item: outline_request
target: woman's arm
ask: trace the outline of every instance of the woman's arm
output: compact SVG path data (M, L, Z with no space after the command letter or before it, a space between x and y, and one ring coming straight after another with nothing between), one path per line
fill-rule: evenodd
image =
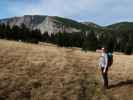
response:
M108 59L107 54L104 55L105 59L105 64L103 72L105 73L107 69L108 65L107 67L108 63Z

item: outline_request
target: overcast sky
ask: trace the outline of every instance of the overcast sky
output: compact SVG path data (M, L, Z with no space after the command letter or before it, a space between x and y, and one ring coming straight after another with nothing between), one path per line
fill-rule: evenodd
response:
M133 23L133 0L0 0L0 11L1 11L0 15L0 19L9 17L27 15L42 15L59 16L69 18L79 21L88 21L96 23L100 25L108 25L116 22L125 21L132 21Z

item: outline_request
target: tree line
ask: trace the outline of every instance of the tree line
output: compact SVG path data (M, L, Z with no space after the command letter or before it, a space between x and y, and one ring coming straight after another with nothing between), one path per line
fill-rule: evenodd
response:
M89 34L93 36L90 36L84 32L67 33L62 33L60 32L56 34L48 34L48 32L46 32L42 34L41 33L40 31L36 29L37 30L31 30L28 28L23 24L19 27L20 26L16 26L10 27L9 25L1 24L0 25L0 38L11 40L18 40L16 41L20 40L24 42L38 43L39 41L41 42L45 42L52 43L56 44L60 46L71 47L81 47L85 49L91 49L93 50L95 46L96 49L96 43L94 43L93 42L92 40L95 39L97 38L92 34L94 33ZM90 44L89 44L90 46L87 45L89 42ZM93 43L93 44L91 44L91 41ZM88 38L89 37L90 37L92 38ZM90 40L88 39L92 39Z
M37 43L40 41L41 42L45 42L52 43L56 44L60 46L71 47L79 47L83 49L84 50L89 50L93 51L97 49L97 48L101 48L103 46L107 47L111 52L114 50L116 51L123 52L127 54L131 54L133 50L133 34L130 33L132 32L122 31L118 32L111 30L105 30L99 31L100 36L98 38L95 30L91 29L87 31L78 32L72 33L62 33L60 32L56 34L49 34L46 32L42 34L39 30L32 30L28 29L23 23L20 27L16 26L10 27L9 25L1 24L0 25L0 38L4 39L13 40L19 41L20 40L24 42Z
M36 43L40 40L41 36L41 34L39 30L29 30L23 23L20 27L16 26L13 26L12 29L9 25L1 24L0 25L0 38L2 38L10 40L20 40L26 42L31 42Z

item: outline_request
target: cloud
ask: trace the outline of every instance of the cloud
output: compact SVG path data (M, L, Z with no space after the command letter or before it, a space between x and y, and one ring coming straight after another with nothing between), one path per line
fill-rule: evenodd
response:
M67 16L65 17L76 15L82 12L86 12L85 11L89 12L93 12L98 8L94 7L96 8L93 8L97 2L97 0L72 0L74 1L70 0L39 0L39 2L30 3L24 4L23 3L16 5L12 5L14 6L10 7L14 9L10 9L13 11L11 12L23 13L28 12L32 14L33 10L34 11L42 13L45 13L49 15L49 14L52 15ZM17 10L21 10L18 12L17 11Z

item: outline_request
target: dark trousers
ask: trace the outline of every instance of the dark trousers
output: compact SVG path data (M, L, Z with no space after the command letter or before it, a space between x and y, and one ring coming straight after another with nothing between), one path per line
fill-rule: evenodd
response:
M103 72L104 70L104 68L101 68L101 71L104 83L104 87L107 88L108 88L108 67L105 73Z

